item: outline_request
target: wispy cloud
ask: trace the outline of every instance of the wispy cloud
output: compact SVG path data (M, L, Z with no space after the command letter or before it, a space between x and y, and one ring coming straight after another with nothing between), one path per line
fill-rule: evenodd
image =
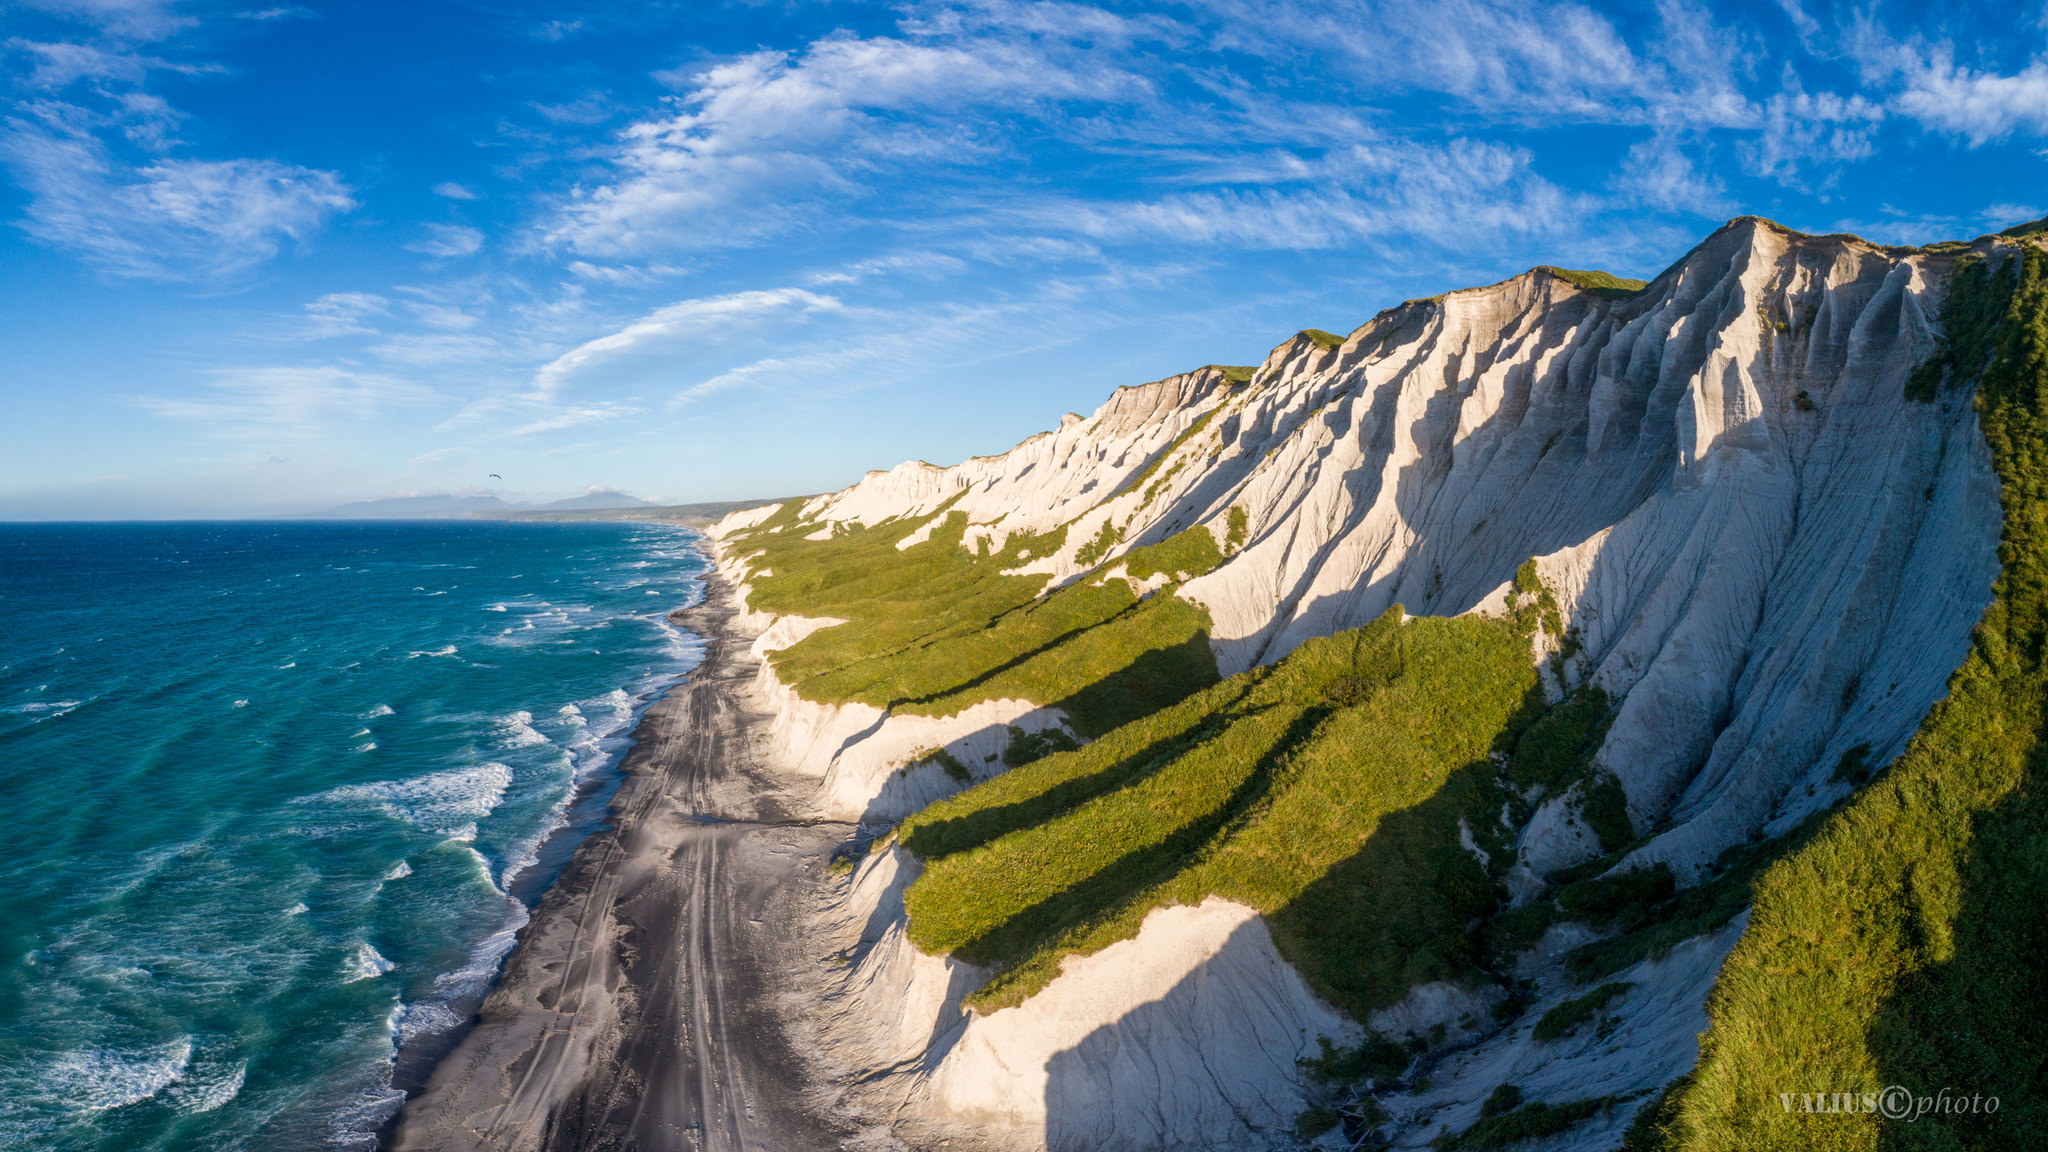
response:
M738 325L756 323L767 317L839 310L842 306L836 298L794 288L743 292L683 301L661 308L613 333L584 342L545 365L534 377L533 390L537 397L553 397L577 377L610 360L668 346L684 338L713 336Z
M283 242L304 237L333 215L357 207L350 190L337 174L264 160L211 161L163 158L137 167L122 165L97 139L53 132L11 118L0 151L31 199L20 226L39 241L78 253L113 275L156 280L216 281L233 278L276 256Z
M1047 204L1035 209L1041 229L1071 231L1112 242L1170 241L1178 244L1260 249L1314 249L1408 237L1454 244L1552 231L1566 225L1586 206L1532 171L1528 151L1483 141L1455 140L1441 146L1401 142L1336 150L1304 164L1300 177L1283 185L1181 193L1149 201Z
M304 306L306 321L301 333L306 339L324 339L348 335L376 334L376 329L365 323L371 316L388 314L390 303L383 297L372 293L341 292L325 294Z
M429 223L425 225L427 236L404 245L407 249L438 258L456 258L472 255L482 247L484 237L481 231L473 227L440 223Z
M147 396L137 399L142 406L168 419L197 423L229 436L315 436L331 429L336 422L364 423L392 409L419 404L434 398L430 389L396 377L335 366L265 367L221 370L213 374L202 394L180 397Z
M1865 159L1874 153L1873 133L1887 116L1883 105L1858 94L1845 97L1832 93L1811 94L1797 88L1772 95L1765 104L1763 128L1747 151L1749 163L1758 174L1790 183L1798 181L1801 173L1817 167L1830 171L1844 162Z
M2048 63L2038 59L2016 74L2008 75L1956 66L1946 48L1907 69L1907 88L1896 100L1897 109L1936 130L1966 138L1974 147L2017 133L2048 134Z
M1085 73L1062 65L1024 43L1001 39L943 43L833 35L800 52L757 52L674 81L686 86L681 113L635 123L621 133L612 163L619 177L564 202L547 241L598 257L725 246L755 241L790 225L823 194L841 201L861 194L867 173L914 163L946 165L969 163L992 145L952 118L966 111L1046 99L1109 96L1136 79L1108 67Z
M161 39L194 26L198 22L196 18L176 11L178 0L24 0L23 6L35 8L89 24L116 35L145 41Z
M537 434L612 422L640 411L637 407L621 404L596 404L565 407L510 430L509 435L515 437L525 437Z
M1561 118L1596 123L1634 123L1661 127L1745 125L1754 121L1754 110L1739 90L1737 37L1696 3L1668 0L1658 5L1658 34L1634 46L1610 18L1582 4L1512 0L1242 0L1224 7L1233 16L1226 33L1267 56L1335 56L1332 62L1372 90L1439 92L1478 112L1522 122L1553 122Z
M1704 216L1728 215L1732 205L1723 180L1701 169L1676 138L1661 135L1631 145L1627 159L1611 185L1617 199L1661 211L1678 211Z

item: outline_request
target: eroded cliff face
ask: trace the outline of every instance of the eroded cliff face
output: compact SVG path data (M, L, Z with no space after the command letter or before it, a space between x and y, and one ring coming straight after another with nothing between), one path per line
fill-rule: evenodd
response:
M1967 396L1908 402L1905 379L1932 349L1950 255L1795 234L1758 219L1733 221L1638 294L1603 297L1545 271L1385 311L1333 347L1304 333L1278 348L1246 383L1213 368L1122 391L1093 416L952 469L909 463L806 505L808 522L874 524L948 508L967 514L967 547L1067 525L1063 547L1020 568L1059 584L1195 525L1207 526L1229 558L1178 592L1207 609L1223 674L1279 659L1309 638L1367 624L1398 602L1413 616L1498 611L1515 570L1530 557L1561 608L1566 637L1544 673L1553 695L1593 685L1619 703L1594 767L1619 781L1639 844L1617 870L1664 862L1684 882L1733 846L1786 831L1850 790L1836 767L1854 750L1879 765L1901 750L1961 659L1998 567L1998 488ZM1030 1002L981 1017L958 1007L978 976L955 962L918 956L901 934L901 904L871 859L850 889L842 932L853 962L830 1036L904 1107L1002 1128L1023 1143L1097 1148L1214 1147L1277 1135L1301 1101L1293 1060L1357 1032L1286 969L1251 911L1215 905L1155 912L1136 941L1068 964L1066 974ZM1453 988L1424 988L1372 1025L1396 1032L1445 1024L1453 1048L1427 1091L1394 1108L1397 1143L1417 1145L1470 1123L1493 1084L1595 1086L1613 1096L1652 1090L1691 1067L1712 979L1740 921L1616 977L1635 984L1612 1035L1563 1046L1530 1041L1528 1023L1575 991L1556 965L1558 928L1525 961L1537 999L1509 1025L1473 1024L1489 1006ZM877 707L809 703L763 668L758 697L778 713L774 739L787 762L823 778L825 810L886 823L957 786L928 765L900 772L913 748L955 748L978 773L1007 724L1057 725L1044 701L991 701L957 717L893 717ZM1521 834L1510 889L1527 900L1550 872L1600 856L1578 788L1540 800ZM1103 1080L1099 1099L1047 1087L1051 1069L1083 1067ZM1627 1110L1563 1136L1557 1146L1609 1145ZM763 650L793 642L805 625L761 620ZM763 520L770 508L729 517L722 534ZM752 574L746 556L720 557L737 581Z

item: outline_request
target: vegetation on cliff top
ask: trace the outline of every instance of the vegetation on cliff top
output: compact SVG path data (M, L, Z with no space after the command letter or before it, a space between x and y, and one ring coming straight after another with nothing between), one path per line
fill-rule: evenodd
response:
M1550 266L1540 266L1540 270L1603 298L1618 299L1632 296L1648 286L1649 281L1618 277L1608 272L1597 270L1579 270Z
M1007 573L1062 546L1065 532L1011 535L997 551L965 549L966 517L943 508L929 516L868 527L839 524L825 539L810 539L819 525L801 521L801 503L792 501L763 523L730 537L736 551L756 553L750 606L759 611L844 618L846 623L822 629L770 657L779 676L807 699L833 703L855 701L913 714L952 715L984 699L1017 698L1065 709L1077 731L1093 737L1217 681L1205 611L1171 594L1178 581L1208 572L1223 558L1207 528L1198 527L1123 557L1132 577L1167 574L1169 585L1142 601L1125 579L1085 579L1041 596L1048 578ZM928 538L905 548L897 545L928 527Z

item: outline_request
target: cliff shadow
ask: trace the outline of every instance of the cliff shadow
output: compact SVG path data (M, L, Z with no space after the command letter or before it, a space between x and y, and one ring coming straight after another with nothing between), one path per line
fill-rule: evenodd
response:
M987 844L1011 832L1042 825L1111 792L1137 784L1172 764L1176 757L1221 733L1238 713L1232 711L1251 692L1248 684L1212 713L1184 732L1156 740L1098 771L1066 781L1017 802L977 810L960 817L936 821L915 828L905 839L905 846L926 861L935 860Z
M1300 979L1281 962L1262 923L1254 919L1233 929L1214 953L1199 962L1162 995L1093 1030L1071 1048L1054 1053L1046 1065L1045 1138L1047 1152L1100 1152L1105 1149L1240 1149L1291 1131L1297 1114L1306 1106L1299 1060L1317 1052L1317 1036L1335 1034L1341 1022L1310 995Z
M1997 1113L1934 1114L1881 1126L1879 1146L1887 1152L1940 1148L1987 1152L2048 1148L2048 970L2042 966L2048 947L2048 809L2048 718L2036 730L2019 785L1992 807L1972 815L1968 854L1959 862L1959 890L1952 908L1943 908L1924 891L1905 903L1903 936L1919 964L1900 975L1892 994L1873 1012L1866 1039L1883 1085L1902 1085L1915 1096L1998 1096ZM1926 888L1908 871L1909 888Z
M1059 940L1132 910L1132 901L1145 899L1148 890L1189 865L1204 846L1260 803L1271 791L1276 765L1304 741L1326 715L1328 710L1315 706L1298 715L1219 803L1148 845L1124 853L1105 866L1029 906L950 950L952 955L970 964L1001 969L1017 958L1058 965ZM1175 757L1168 755L1155 758L1159 769L1169 765Z

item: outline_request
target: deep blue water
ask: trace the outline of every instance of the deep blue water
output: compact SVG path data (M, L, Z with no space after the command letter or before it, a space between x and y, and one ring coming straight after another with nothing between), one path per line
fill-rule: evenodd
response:
M454 1023L491 977L576 829L547 838L573 814L600 812L637 711L696 661L698 643L663 618L699 595L693 533L655 524L381 523L0 525L0 857L0 1148L73 1150L362 1148L399 1098L389 1087L395 1043Z

